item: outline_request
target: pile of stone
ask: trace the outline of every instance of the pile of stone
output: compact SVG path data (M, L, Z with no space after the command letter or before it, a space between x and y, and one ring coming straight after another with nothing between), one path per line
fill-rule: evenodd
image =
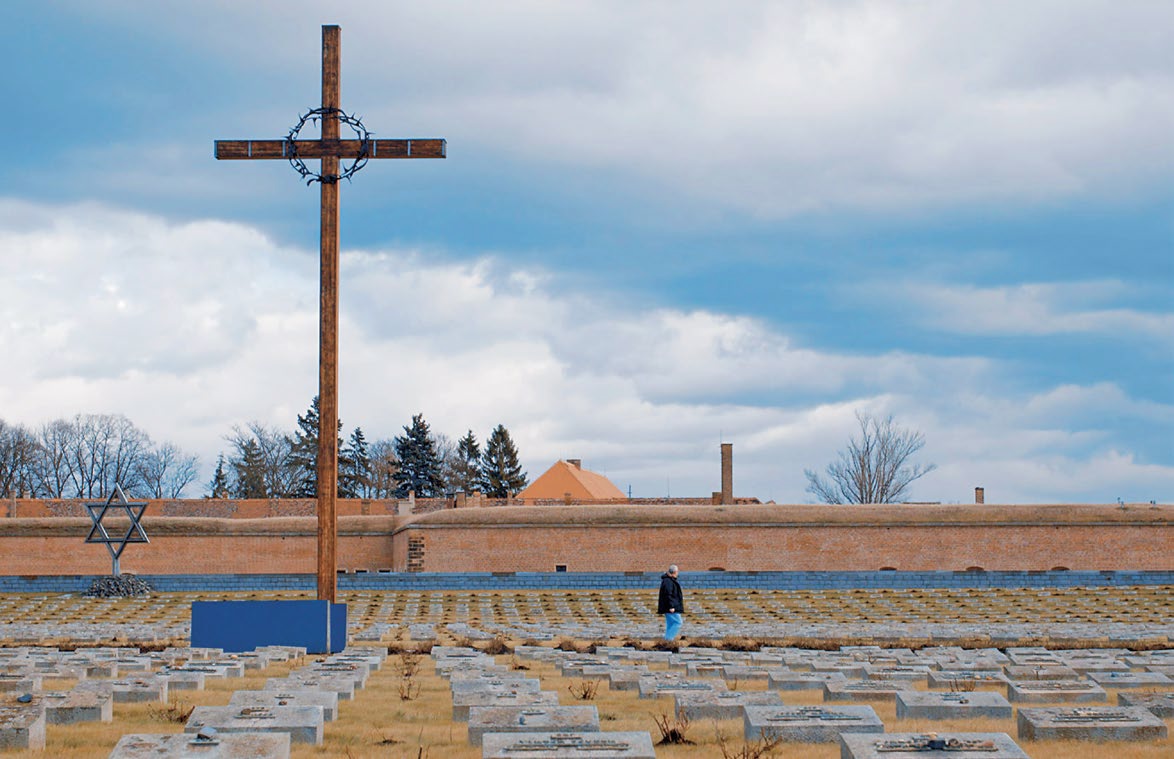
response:
M149 583L131 574L124 574L119 576L110 576L98 578L93 581L85 595L91 597L109 598L114 597L130 597L150 595L153 590Z

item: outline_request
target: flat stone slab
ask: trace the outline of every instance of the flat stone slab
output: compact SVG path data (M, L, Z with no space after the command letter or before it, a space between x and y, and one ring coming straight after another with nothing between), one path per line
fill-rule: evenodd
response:
M1060 665L1038 666L1018 666L1012 665L1004 669L1010 680L1076 680L1080 674L1068 667Z
M471 707L503 706L520 707L551 707L559 705L558 694L551 691L539 691L535 692L507 692L501 693L483 692L453 693L452 720L457 721L467 721Z
M825 683L830 682L848 682L847 676L839 672L771 672L768 676L768 688L772 690L822 690Z
M932 689L950 689L959 690L967 688L997 688L1002 691L1010 680L1001 671L967 669L969 670L947 670L931 671L928 676L928 686Z
M482 759L516 759L521 756L530 759L580 759L584 757L595 759L654 759L656 755L650 734L646 732L547 732L543 733L487 733L482 740Z
M1080 707L1068 708L1046 707L1021 707L1018 711L1018 736L1024 740L1068 740L1101 742L1116 741L1150 741L1166 739L1168 732L1165 722L1143 707L1118 707Z
M744 664L728 664L723 667L723 677L728 681L751 680L767 680L771 674L772 668L760 665L756 666ZM775 670L780 669L776 667Z
M599 732L598 709L594 706L514 707L471 707L468 722L468 738L471 745L480 746L484 735L490 733L559 732Z
M1010 719L1013 715L1013 707L1002 694L990 692L938 692L910 691L896 693L896 715L898 719L911 718L920 718L934 720L975 718Z
M41 697L35 695L29 704L22 704L16 701L14 696L0 697L0 750L45 750L45 733L46 719Z
M323 740L324 712L321 706L231 707L196 706L184 728L185 733L197 733L205 727L214 728L218 733L269 732L288 734L291 742L321 745Z
M687 692L724 692L729 690L724 680L717 679L697 680L691 680L668 673L642 676L638 681L637 688L640 699L653 698Z
M539 679L521 676L504 678L500 677L488 677L457 680L449 681L450 689L453 694L464 693L482 692L507 693L511 692L522 693L533 693L541 690L541 683Z
M229 706L237 708L283 706L320 706L323 710L324 721L332 721L337 718L338 704L338 694L332 691L314 690L251 690L237 691L230 697Z
M169 690L167 680L153 677L145 678L132 678L111 681L113 699L115 703L167 702Z
M825 701L894 701L898 692L915 690L912 682L905 681L855 680L835 682L826 682L823 686L823 696Z
M180 734L131 734L122 736L110 754L108 759L239 759L243 757L264 757L268 759L290 759L290 737L283 733L253 733L243 734L219 733L208 740L200 740L196 735L184 733Z
M1010 681L1007 685L1007 699L1014 703L1107 703L1108 696L1106 691L1094 683L1086 681Z
M1166 692L1162 693L1118 693L1118 704L1122 706L1136 706L1146 708L1157 716L1167 719L1174 718L1174 692Z
M1027 755L1007 733L894 733L877 736L864 734L842 733L840 737L841 759L951 759L1030 759Z
M691 720L720 720L741 718L745 706L756 706L777 707L782 703L778 694L767 691L738 692L734 691L712 692L686 692L674 694L675 712L678 718L685 717Z
M0 674L0 693L16 693L17 695L42 689L43 679L43 675L37 674L38 675L22 673L20 674Z
M329 676L317 676L304 673L291 673L287 678L267 678L263 690L315 690L330 691L336 693L339 700L349 700L354 697L355 683L352 679Z
M817 706L787 707L746 705L743 710L744 738L748 741L757 741L764 738L779 738L786 742L815 743L835 742L842 732L869 733L884 733L884 727L881 720L872 707L865 705Z
M1105 688L1124 689L1157 688L1168 688L1174 686L1174 681L1164 674L1156 672L1128 672L1110 671L1108 672L1092 672L1087 675L1092 681Z
M111 722L113 717L113 698L108 695L92 691L73 690L67 691L46 692L42 694L42 701L45 711L46 724L70 724L91 721Z

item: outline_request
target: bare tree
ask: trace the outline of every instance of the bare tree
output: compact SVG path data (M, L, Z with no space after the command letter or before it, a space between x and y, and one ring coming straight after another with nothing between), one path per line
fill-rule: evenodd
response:
M137 476L138 463L151 448L150 437L123 415L93 414L78 414L68 423L72 429L72 438L66 459L71 483L76 497L88 498L103 497L112 492L116 483L129 493L141 491L141 484Z
M34 467L38 451L36 440L30 431L22 425L10 425L0 418L0 498L31 497L34 493Z
M398 458L396 457L394 440L388 439L380 439L371 444L370 451L371 480L370 485L370 498L393 498L397 483L394 477L399 468Z
M34 485L37 497L45 498L64 498L70 493L69 452L74 444L74 433L72 425L63 419L58 419L43 425L38 434L39 455L33 467Z
M137 476L147 497L160 498L178 498L186 487L196 479L198 472L198 458L193 455L187 455L171 442L166 442L141 457L136 468Z
M871 415L857 412L856 416L860 429L860 437L850 439L847 449L839 452L839 459L826 466L826 480L810 470L804 470L808 483L806 490L826 504L871 504L896 503L905 499L907 489L913 482L936 469L935 465L910 464L908 460L925 446L925 439L921 433L903 428L895 424L891 415L882 420Z

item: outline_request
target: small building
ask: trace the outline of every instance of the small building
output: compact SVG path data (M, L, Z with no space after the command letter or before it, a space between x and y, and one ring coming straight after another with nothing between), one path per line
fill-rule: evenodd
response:
M558 461L517 495L522 502L533 503L540 501L589 502L628 501L627 496L603 475L583 469L579 458Z

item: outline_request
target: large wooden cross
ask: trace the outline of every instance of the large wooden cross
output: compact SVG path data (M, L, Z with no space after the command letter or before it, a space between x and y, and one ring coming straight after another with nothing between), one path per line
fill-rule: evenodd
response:
M326 24L322 29L322 71L321 140L227 140L215 142L215 158L238 160L291 159L321 159L320 284L319 431L317 466L317 599L335 602L336 588L338 441L337 365L339 240L339 159L370 159L445 158L447 141L439 139L340 139L340 27Z

